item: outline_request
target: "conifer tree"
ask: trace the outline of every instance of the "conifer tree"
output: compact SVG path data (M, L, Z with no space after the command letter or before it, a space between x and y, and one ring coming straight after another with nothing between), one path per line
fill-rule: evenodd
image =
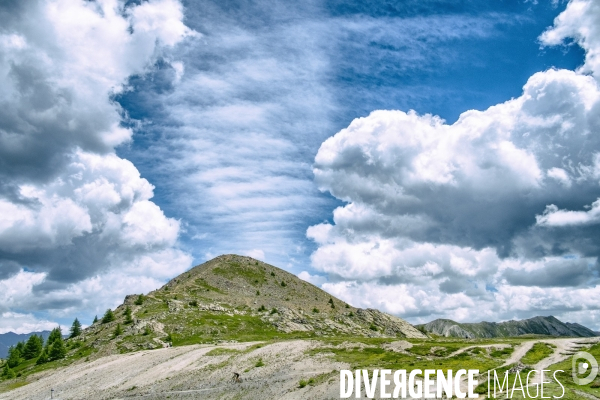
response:
M46 347L50 347L56 340L61 339L62 341L62 332L60 328L61 327L57 327L52 330L47 340Z
M102 322L103 324L111 322L115 320L115 318L114 314L111 309L107 309L102 319Z
M25 346L25 342L23 341L21 341L16 344L15 348L18 349L21 354L23 354Z
M39 357L42 351L43 345L43 339L41 336L35 335L30 336L26 343L24 348L23 357L27 360L33 359Z
M127 306L124 313L125 317L125 321L124 322L125 324L129 324L133 323L132 314L131 310L129 306Z
M41 353L36 362L36 364L40 365L41 364L47 363L49 360L47 348L43 348Z
M62 337L57 338L59 339L55 339L50 348L48 352L48 358L52 361L64 358L66 355L67 351L63 341Z
M11 346L9 349L9 354L8 359L6 364L7 364L9 368L13 368L17 366L21 363L22 359L21 358L21 353L16 346L14 347Z
M121 327L120 323L118 323L113 333L114 339L123 333L123 329Z
M134 304L137 305L142 305L145 299L145 296L142 294L141 293L135 301Z
M70 338L72 338L76 337L80 335L82 331L81 328L81 324L76 317L70 329L71 335L70 333Z
M91 323L94 324L99 321L98 320L97 314L94 318L93 322Z
M7 379L10 379L15 378L16 375L15 375L14 371L10 368L8 364L5 364L3 371L1 376Z

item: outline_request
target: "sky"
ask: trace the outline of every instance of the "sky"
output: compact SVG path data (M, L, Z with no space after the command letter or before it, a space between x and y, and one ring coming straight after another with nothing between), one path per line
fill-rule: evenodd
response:
M188 269L223 253L245 254L288 270L357 307L377 308L418 324L442 317L464 322L499 321L549 315L600 330L600 262L600 2L588 0L556 1L368 1L310 0L296 4L274 0L235 1L183 0L8 0L0 3L0 232L0 331L21 333L69 325L76 316L85 323L122 302L125 295L151 291Z

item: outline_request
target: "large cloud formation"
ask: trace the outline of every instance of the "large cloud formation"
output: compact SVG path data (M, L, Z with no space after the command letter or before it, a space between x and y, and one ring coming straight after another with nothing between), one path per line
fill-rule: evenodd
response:
M56 318L78 309L88 313L102 310L124 294L151 288L164 278L187 268L192 260L176 247L180 222L169 218L152 202L153 186L143 178L133 164L115 155L115 147L128 142L133 132L121 123L126 116L111 98L127 89L124 84L131 74L142 74L162 56L162 51L195 34L183 24L183 9L178 0L153 0L144 2L63 0L9 1L0 3L0 173L0 288L0 311L3 316L0 332L15 328L24 317L31 326L38 326L29 314L19 314L18 310L48 310Z
M571 38L587 52L584 65L576 71L552 69L534 74L525 85L521 96L483 111L469 110L450 126L437 116L398 111L375 111L365 118L360 118L323 143L315 159L314 172L319 188L348 203L334 211L334 224L325 223L310 227L307 235L319 245L312 257L314 267L330 276L324 288L358 305L380 307L420 322L441 316L465 320L518 318L550 313L598 327L600 290L597 286L600 266L600 142L600 5L595 1L573 0L540 38L542 45L558 45Z

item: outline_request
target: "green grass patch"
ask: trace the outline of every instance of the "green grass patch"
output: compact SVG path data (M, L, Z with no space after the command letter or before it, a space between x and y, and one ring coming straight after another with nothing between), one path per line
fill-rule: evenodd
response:
M552 347L545 343L535 343L533 346L525 355L521 360L521 362L527 365L534 365L551 355L554 351Z
M227 266L221 267L217 267L213 269L213 273L217 275L222 276L229 279L237 279L241 277L250 284L255 286L257 285L265 279L265 273L263 269L252 266L245 265L235 262L229 262ZM256 283L257 280L259 283Z
M490 352L490 356L494 358L500 358L504 359L509 357L513 352L514 351L514 347L507 347L500 349L496 349Z
M217 348L211 350L204 355L209 356L214 356L229 355L241 353L239 350L226 348L221 348L217 347Z
M222 290L209 284L202 278L197 278L194 282L200 287L205 290L216 292L222 294L226 294Z
M183 329L172 335L173 337L173 345L178 346L203 343L213 343L218 340L234 340L242 342L253 341L262 341L305 338L311 338L316 335L311 332L300 332L286 333L278 331L274 326L269 323L262 320L259 316L247 315L232 315L200 312L195 314L193 318L186 318L174 316L170 316L162 321L166 326L167 330L174 326L183 326Z

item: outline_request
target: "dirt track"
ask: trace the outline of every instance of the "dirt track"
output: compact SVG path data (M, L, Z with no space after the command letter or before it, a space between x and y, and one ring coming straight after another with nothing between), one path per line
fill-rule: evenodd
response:
M59 370L25 386L0 395L0 399L25 400L50 399L50 390L54 389L54 399L123 399L128 398L163 399L168 396L179 399L216 398L228 399L232 398L265 399L277 398L296 399L316 399L335 398L339 396L339 385L327 384L298 388L298 381L327 373L336 378L339 374L331 373L349 366L333 362L325 357L307 357L304 352L314 346L312 342L299 340L272 344L244 353L253 343L213 346L184 346L105 357L91 362L81 362ZM214 356L205 355L215 347L226 348L243 352ZM241 372L243 383L235 383L230 380L234 372ZM264 361L264 366L255 367L259 358Z

